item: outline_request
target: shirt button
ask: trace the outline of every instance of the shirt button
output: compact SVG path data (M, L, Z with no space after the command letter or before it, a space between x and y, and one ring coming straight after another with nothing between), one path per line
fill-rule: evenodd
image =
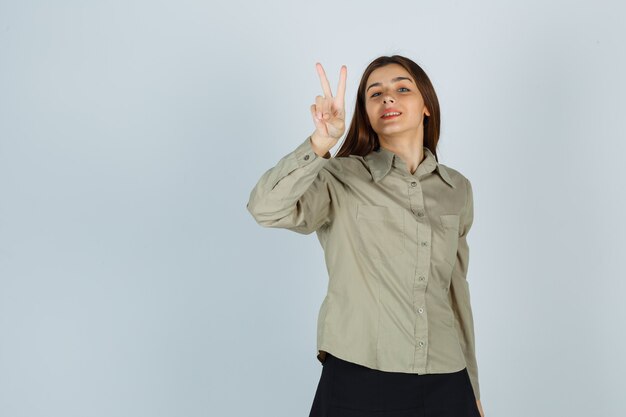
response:
M423 347L424 346L424 342L422 341L421 341L418 343L420 347Z
M423 308L419 308L418 311L419 313L423 313L424 309L423 311Z
M411 181L411 186L414 187L416 187L417 184L414 180L412 183Z
M419 217L423 217L424 216L424 212L422 211L418 211L418 215Z
M309 159L309 155L308 154L304 156L304 160L308 160Z
M428 242L426 241L422 241L421 244L423 246L427 246L428 244Z
M425 277L424 276L420 276L419 279L420 281L424 281L425 279Z

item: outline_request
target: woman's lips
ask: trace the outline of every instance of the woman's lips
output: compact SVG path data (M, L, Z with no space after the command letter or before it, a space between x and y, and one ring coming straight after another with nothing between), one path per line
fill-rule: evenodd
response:
M394 115L390 116L382 117L383 120L387 120L394 119L400 116L401 114L397 115Z

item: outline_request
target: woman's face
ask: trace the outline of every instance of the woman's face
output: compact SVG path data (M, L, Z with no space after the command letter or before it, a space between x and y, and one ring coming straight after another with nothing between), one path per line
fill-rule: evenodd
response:
M388 64L373 71L367 79L365 97L365 104L370 123L374 131L383 139L402 133L406 133L413 138L423 134L423 122L424 114L431 116L425 105L421 94L417 88L413 78L400 64ZM383 114L390 111L398 111L400 115L389 117L383 117Z

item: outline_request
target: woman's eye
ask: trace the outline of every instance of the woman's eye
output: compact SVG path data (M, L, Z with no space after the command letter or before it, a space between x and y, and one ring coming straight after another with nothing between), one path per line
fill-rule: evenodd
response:
M408 88L404 87L400 87L399 90L403 90L404 88L404 90L411 91ZM373 94L372 93L371 97L375 97L377 94L381 94L378 92Z

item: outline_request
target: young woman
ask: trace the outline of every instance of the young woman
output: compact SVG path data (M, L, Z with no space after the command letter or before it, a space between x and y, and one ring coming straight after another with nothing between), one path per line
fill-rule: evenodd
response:
M484 417L480 401L473 321L467 275L469 250L466 238L473 221L473 196L470 181L458 171L438 162L437 151L440 123L439 105L433 86L422 68L408 58L396 55L376 58L366 69L359 84L353 119L344 142L334 159L329 153L345 132L345 96L347 68L342 65L337 95L333 96L323 66L316 64L324 95L318 95L310 109L316 130L263 175L251 192L247 208L261 226L285 228L303 234L316 233L323 248L329 276L328 291L319 311L316 354L323 367L309 417L403 416L438 417Z

